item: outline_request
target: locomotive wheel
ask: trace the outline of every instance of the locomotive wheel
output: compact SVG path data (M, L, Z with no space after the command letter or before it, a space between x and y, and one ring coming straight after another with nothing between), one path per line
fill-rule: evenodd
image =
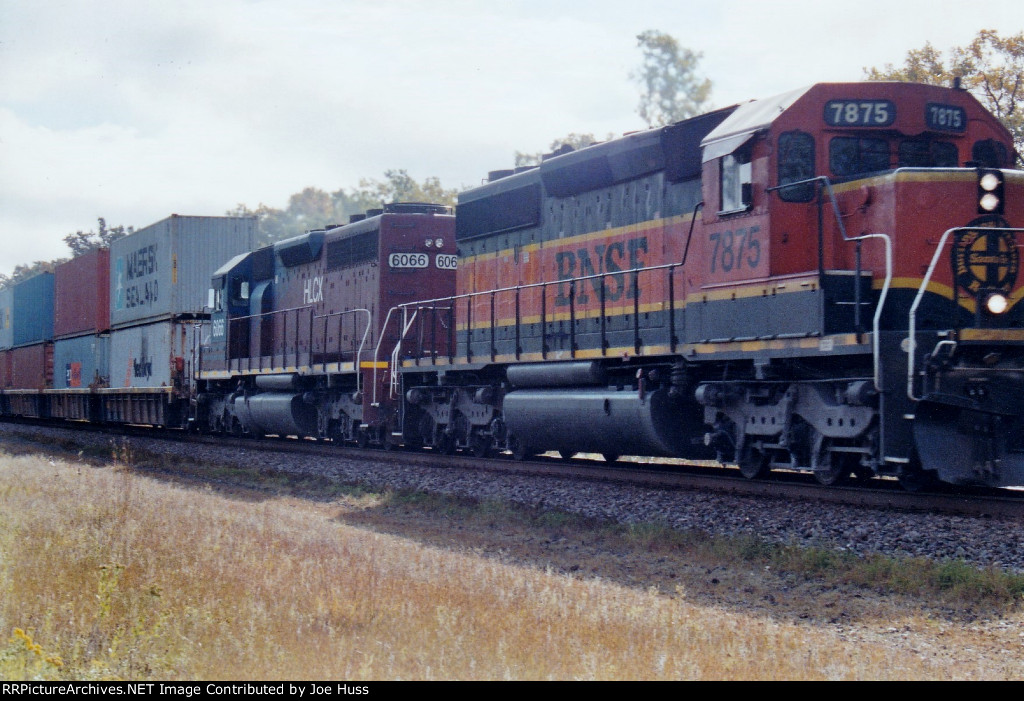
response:
M574 451L566 450L559 450L558 453L562 460L567 461L571 460L576 454Z
M858 482L866 482L874 478L875 474L870 466L862 465L858 460L852 470L854 480Z
M509 438L509 448L515 461L523 461L535 454L534 449L527 445L517 436L513 434Z
M367 430L360 429L357 434L357 444L358 448L362 449L366 449L369 444L369 436Z
M474 456L478 458L485 458L490 457L492 440L490 436L478 434L471 437L471 445Z
M615 463L620 459L620 455L616 453L602 453L602 456L606 462L611 463Z
M841 484L847 481L852 471L851 457L857 457L853 454L832 451L833 443L827 439L822 439L816 452L813 473L815 480L823 486L833 486Z
M454 434L446 432L442 427L438 432L436 443L437 448L439 452L445 455L454 455L457 447Z
M388 452L397 450L400 446L400 444L396 443L393 438L389 429L384 425L380 430L380 438L383 449Z
M769 454L761 448L746 443L743 448L737 462L741 474L747 479L759 479L767 477L770 471L769 462Z

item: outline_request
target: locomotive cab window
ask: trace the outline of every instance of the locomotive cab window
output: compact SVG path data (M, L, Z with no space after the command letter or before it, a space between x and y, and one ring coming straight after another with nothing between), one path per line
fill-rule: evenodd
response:
M852 177L889 170L891 168L890 159L889 144L885 139L875 138L849 137L835 137L829 143L829 162L832 173L837 176L846 177Z
M737 150L722 157L720 161L720 181L721 203L720 214L725 214L741 212L748 210L752 203L752 180L751 147L749 142Z
M1007 168L1011 167L1011 160L1008 152L1005 146L1001 143L992 139L987 139L974 142L972 149L972 160L976 162L980 167L987 168Z
M898 149L898 162L900 167L958 167L958 155L956 146L952 142L923 139L914 139L901 142Z
M778 181L780 186L808 180L814 177L814 161L815 157L814 140L810 133L799 131L781 133L778 143ZM813 199L815 192L814 183L804 183L799 185L781 188L778 192L781 199L787 202L808 202Z

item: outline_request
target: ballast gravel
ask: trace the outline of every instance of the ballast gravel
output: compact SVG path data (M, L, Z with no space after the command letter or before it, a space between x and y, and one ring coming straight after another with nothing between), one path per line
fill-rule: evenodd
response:
M1024 572L1024 530L1018 520L903 512L864 507L786 501L781 499L681 490L664 490L604 482L577 481L558 477L503 474L473 469L471 461L456 460L447 468L411 464L397 465L379 461L262 451L260 465L288 472L318 474L372 489L417 490L469 498L503 500L533 507L550 508L615 522L659 522L677 529L713 534L754 536L769 542L832 548L860 554L876 553L944 560L963 560L978 566ZM202 446L132 437L132 447L149 453L170 455L186 460L201 458L204 462L252 465L254 449ZM71 441L94 450L109 446L113 452L124 438L45 427L0 426L0 439L7 441L22 439Z

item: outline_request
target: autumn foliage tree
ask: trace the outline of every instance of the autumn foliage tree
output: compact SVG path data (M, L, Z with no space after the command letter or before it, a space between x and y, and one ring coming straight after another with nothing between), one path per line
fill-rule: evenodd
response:
M1017 154L1024 154L1024 32L1002 37L994 30L982 30L968 46L951 48L945 55L928 42L922 48L908 51L903 66L887 64L882 68L864 68L867 80L892 80L950 86L958 78L961 86L969 91L1007 127L1013 136Z
M334 192L328 192L319 188L308 187L290 197L285 209L274 208L261 203L255 210L241 203L227 212L227 216L256 216L259 221L259 245L265 245L329 225L348 223L350 215L359 214L392 202L424 202L455 205L457 190L444 188L437 177L429 177L419 183L403 169L385 171L384 180L362 179L357 188L342 188Z
M697 70L702 54L680 46L677 40L671 35L653 30L649 30L637 35L637 44L643 55L641 67L629 75L641 88L641 96L637 111L649 126L660 126L701 114L707 109L712 86L711 81L698 75Z

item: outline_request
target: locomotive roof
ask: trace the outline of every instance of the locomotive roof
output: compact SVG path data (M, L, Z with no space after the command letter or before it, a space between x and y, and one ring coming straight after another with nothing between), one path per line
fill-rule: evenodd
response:
M769 126L780 115L808 92L812 86L806 86L801 88L768 98L752 101L741 105L728 117L705 137L701 144L704 150L703 163L731 153L755 133Z

